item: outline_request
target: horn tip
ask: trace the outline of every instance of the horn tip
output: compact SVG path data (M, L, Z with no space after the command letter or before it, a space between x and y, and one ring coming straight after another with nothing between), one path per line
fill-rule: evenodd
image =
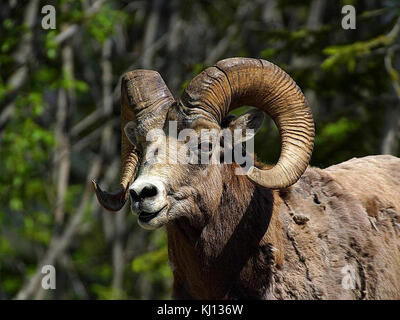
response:
M97 198L102 207L103 207L109 211L114 212L116 212L120 210L124 205L126 201L125 195L126 191L127 190L123 188L114 193L110 193L102 190L97 182L93 179L92 182L95 192Z
M92 179L91 181L93 186L96 192L97 188L98 190L98 185L95 179Z

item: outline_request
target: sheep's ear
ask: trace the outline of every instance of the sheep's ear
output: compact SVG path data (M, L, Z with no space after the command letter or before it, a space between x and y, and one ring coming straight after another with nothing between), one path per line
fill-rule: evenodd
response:
M136 135L135 131L136 123L133 121L131 121L127 123L124 128L124 131L128 139L132 145L137 146Z
M243 142L253 138L257 131L259 130L263 123L264 118L264 114L261 110L257 109L251 109L251 110L238 117L230 122L228 127L232 132L233 136L238 136L234 134L239 130L241 131L241 142ZM237 143L238 141L234 141Z

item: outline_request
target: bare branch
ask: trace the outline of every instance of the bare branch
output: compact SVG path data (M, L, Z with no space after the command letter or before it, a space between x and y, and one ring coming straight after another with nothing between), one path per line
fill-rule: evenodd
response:
M397 154L399 133L400 111L400 85L399 74L393 66L393 57L395 50L394 48L389 48L385 57L384 60L385 67L391 81L392 86L397 97L397 105L388 105L386 112L384 130L384 135L382 140L381 149L382 154L390 154L395 155ZM400 22L400 19L397 21Z
M79 26L75 24L74 24L72 25L71 25L59 34L54 38L54 42L59 45L63 43L63 42L67 40L71 37L79 30Z
M389 48L384 60L386 70L391 80L392 85L399 100L400 102L400 83L399 74L397 70L393 67L393 62L392 64L393 57L395 50L394 48Z
M73 89L69 89L68 93L64 88L60 88L58 94L57 117L55 131L55 136L58 147L55 153L55 173L54 178L57 188L57 194L55 206L55 214L56 232L62 223L64 218L64 207L65 195L68 187L70 167L70 143L69 130L67 124L70 117L72 104L74 104L75 94ZM67 72L70 77L74 77L73 56L72 48L68 43L62 50L62 60L63 72Z
M146 52L141 58L142 64L141 62L143 68L152 68L152 62L155 51L152 45L155 42L156 34L158 27L160 17L162 2L161 0L154 0L153 3L153 7L152 7L147 21L145 34L144 39L143 46Z
M93 142L94 141L99 140L104 130L104 126L100 126L100 127L92 131L92 132L73 144L72 147L72 152L76 153L81 151L90 146ZM119 119L115 118L110 120L104 124L107 126L109 121L112 128L117 127L115 126L119 123Z
M72 127L71 132L71 136L74 137L78 136L84 130L95 122L99 120L103 117L104 117L103 110L104 109L99 109L97 107L94 111L84 118L74 126Z

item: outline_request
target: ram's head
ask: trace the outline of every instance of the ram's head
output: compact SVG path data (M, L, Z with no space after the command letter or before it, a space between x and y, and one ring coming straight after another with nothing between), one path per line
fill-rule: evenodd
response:
M297 181L307 167L313 146L314 130L312 115L302 92L291 78L280 68L264 60L244 58L231 58L219 62L214 66L206 69L190 82L179 101L175 101L160 75L156 71L136 70L125 75L122 82L121 113L122 143L122 168L121 187L116 193L103 192L94 181L94 186L99 202L107 209L113 211L120 210L130 195L133 211L139 215L139 224L147 229L159 227L177 218L185 216L195 221L204 220L206 214L217 207L224 192L224 170L241 170L237 163L228 163L223 156L232 151L233 145L225 140L227 133L234 137L234 132L243 132L247 129L257 130L261 126L265 111L274 121L280 132L282 144L280 159L275 166L266 168L252 166L241 171L253 182L265 188L276 189L288 187ZM229 111L243 105L249 105L257 108L239 117L228 115ZM220 160L215 162L192 161L203 156ZM235 143L241 143L252 135L240 134ZM190 139L192 132L197 139Z

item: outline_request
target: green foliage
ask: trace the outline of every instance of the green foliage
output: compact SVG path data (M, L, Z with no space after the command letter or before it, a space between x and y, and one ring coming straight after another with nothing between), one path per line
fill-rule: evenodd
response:
M2 21L2 25L0 24L0 40L1 45L0 46L0 71L1 69L3 74L4 68L7 64L12 63L13 59L10 54L15 50L18 45L21 38L21 34L22 34L28 31L24 25L17 25L16 21L10 18L9 18Z
M101 10L87 21L87 28L90 35L94 37L98 42L102 43L109 37L113 34L114 30L114 26L117 21L122 22L126 19L126 15L121 11L117 10L113 10L109 5L104 5Z
M146 281L150 283L155 287L162 287L164 293L166 289L170 291L171 285L170 281L172 274L168 261L166 234L164 231L158 230L151 236L154 247L153 249L135 257L132 261L131 268L133 272L139 275ZM166 298L162 293L158 298Z
M104 300L118 300L127 299L127 296L125 292L109 286L105 286L97 284L93 284L91 288L96 296L97 299Z
M360 123L343 117L334 122L330 122L324 125L322 125L315 138L315 148L318 152L314 157L314 161L319 162L323 159L327 158L327 159L331 158L331 161L324 160L325 163L332 164L344 161L356 155L351 144L356 144L357 142L356 132L360 127ZM337 161L337 159L341 159L341 161Z
M321 145L327 144L334 143L332 144L340 143L344 142L348 137L350 133L355 131L359 126L359 124L355 122L352 122L345 118L340 118L337 122L329 123L322 129L316 139L316 144L323 144Z
M50 214L51 204L48 197L50 190L45 180L49 180L46 169L49 165L49 156L55 145L53 134L38 122L45 109L42 93L33 90L28 93L19 97L16 101L16 109L13 117L5 129L3 133L0 151L0 215L2 223L0 225L0 261L5 261L0 270L0 278L5 278L0 288L12 296L22 284L23 278L17 273L13 265L19 256L26 256L28 248L34 244L47 247L50 242L52 230L52 218ZM35 261L26 259L27 266Z
M56 59L56 58L59 53L59 47L55 41L55 37L57 36L57 31L55 30L50 30L45 36L45 44L47 57L52 60Z
M30 93L25 97L21 97L17 102L16 115L5 130L1 149L0 150L0 200L2 204L6 203L11 210L16 211L26 209L31 205L24 205L24 203L29 204L46 200L46 190L43 184L43 178L45 174L48 161L48 156L54 145L53 134L33 120L43 112L43 102L40 93ZM11 182L12 189L8 188Z
M384 35L382 35L367 41L358 41L354 43L348 45L336 46L330 46L324 49L323 52L324 54L331 55L321 64L322 68L328 70L332 68L337 64L346 64L350 72L353 72L355 68L356 62L361 56L369 54L371 50L377 47L388 45L394 40Z
M171 276L171 272L169 267L167 263L167 256L166 247L163 247L155 251L148 252L137 257L133 260L132 265L132 270L137 273L144 273L149 277L151 281L156 281L162 279L167 278ZM154 271L157 270L157 272Z

